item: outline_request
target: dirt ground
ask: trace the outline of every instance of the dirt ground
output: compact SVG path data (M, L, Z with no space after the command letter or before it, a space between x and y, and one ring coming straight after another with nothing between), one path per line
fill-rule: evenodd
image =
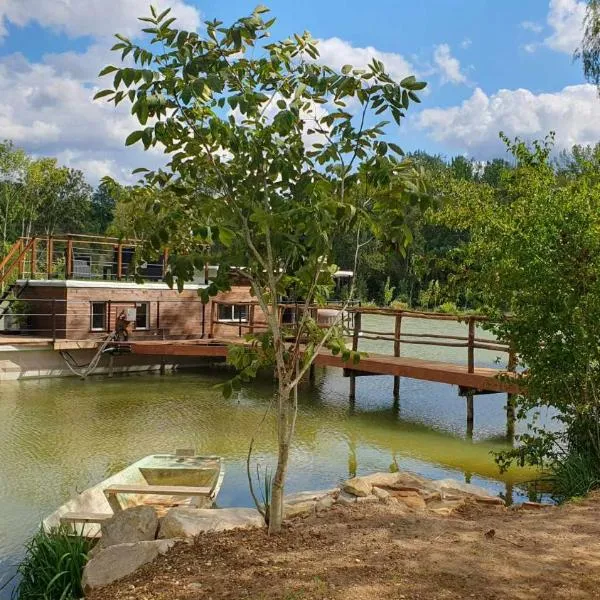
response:
M127 578L90 595L89 600L205 600L238 599L273 600L459 599L466 598L504 600L600 599L600 494L580 502L534 510L517 510L469 504L450 516L440 516L427 513L408 513L398 505L366 504L349 507L335 506L325 513L291 521L281 535L269 537L264 531L237 531L203 535L193 544L178 544L166 555Z

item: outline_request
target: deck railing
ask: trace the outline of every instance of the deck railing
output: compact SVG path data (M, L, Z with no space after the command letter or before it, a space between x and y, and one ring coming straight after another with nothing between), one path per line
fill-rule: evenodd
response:
M6 286L11 275L13 279L60 279L115 280L132 279L134 275L131 268L135 250L140 243L134 240L124 240L113 237L73 234L68 235L42 236L18 239L0 264L0 284ZM144 279L159 281L163 280L169 252L165 251L152 262L139 265L137 274Z

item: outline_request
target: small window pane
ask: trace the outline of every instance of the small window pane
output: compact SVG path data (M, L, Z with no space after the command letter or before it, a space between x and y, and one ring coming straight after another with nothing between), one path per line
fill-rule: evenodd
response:
M138 303L136 306L136 329L147 329L149 325L149 316L148 303Z
M91 329L93 330L104 331L106 328L106 303L102 302L91 302Z
M242 321L246 321L248 316L248 307L245 305L237 305L233 307L233 319L237 321L241 320Z

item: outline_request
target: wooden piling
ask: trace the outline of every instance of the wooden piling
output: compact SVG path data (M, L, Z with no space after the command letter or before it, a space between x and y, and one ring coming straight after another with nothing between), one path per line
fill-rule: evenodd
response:
M355 314L354 325L353 337L352 344L352 349L354 352L358 351L359 339L361 327L361 313L359 312ZM350 375L350 390L349 394L351 403L354 403L356 399L356 377L354 369Z
M402 316L401 312L396 315L395 320L394 343L394 357L400 357L401 347L401 336ZM394 402L399 401L400 385L400 376L394 376L393 392Z
M466 413L467 425L466 434L468 439L472 439L473 435L474 419L474 396L472 392L468 392L466 396Z

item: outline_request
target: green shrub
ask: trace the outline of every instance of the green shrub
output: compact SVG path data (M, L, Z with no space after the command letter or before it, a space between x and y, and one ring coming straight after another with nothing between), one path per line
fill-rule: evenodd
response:
M573 453L553 463L551 470L550 480L552 491L552 495L555 500L562 502L571 498L584 496L594 489L600 487L600 468L596 456L589 454Z
M84 596L81 584L83 570L88 558L88 553L94 542L80 535L74 535L71 530L63 526L46 531L41 528L26 545L26 552L23 560L17 568L17 576L21 578L12 596L17 600L75 600Z
M397 310L408 310L410 309L410 305L406 302L397 299L390 303L390 308Z
M446 302L445 302L437 307L437 310L442 313L453 314L459 313L460 312L457 306L454 302L448 302L450 301Z

